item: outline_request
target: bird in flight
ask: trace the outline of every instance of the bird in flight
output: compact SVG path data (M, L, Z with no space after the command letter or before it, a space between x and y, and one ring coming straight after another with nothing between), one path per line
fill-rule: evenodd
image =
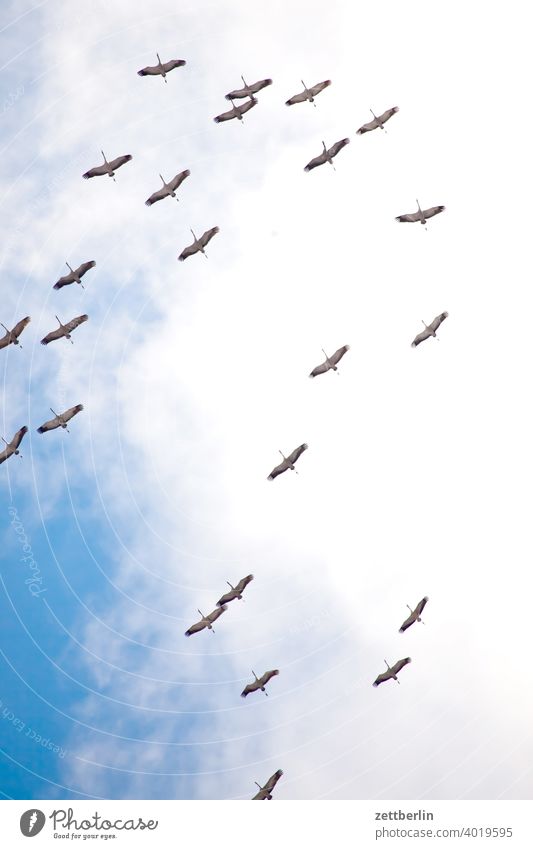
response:
M69 409L64 412L65 413L57 414L51 407L50 409L54 416L54 419L47 421L37 429L37 432L41 434L60 427L70 432L68 429L67 424L72 418L84 409L83 405L79 404Z
M247 684L241 694L242 697L245 697L251 693L260 690L268 697L265 686L271 679L279 674L279 670L276 669L265 672L259 679L253 670L252 671L255 680L251 684Z
M448 312L443 312L434 318L432 322L427 326L422 319L425 329L419 333L411 343L411 347L415 347L425 340L431 337L436 338L436 332L442 323L448 316Z
M424 597L417 605L413 611L407 604L410 613L409 617L404 621L399 630L400 634L404 632L416 622L422 622L421 618L421 614L425 607L428 601L428 597Z
M137 72L139 76L158 75L162 76L165 83L167 83L166 75L173 69L186 65L186 61L181 59L172 59L164 63L161 60L158 53L157 54L158 64L154 66L148 66L142 69Z
M7 460L14 454L19 456L22 458L18 449L24 436L28 432L28 428L25 426L18 430L9 443L2 437L6 447L0 454L0 464Z
M373 684L374 688L386 681L392 679L400 683L397 677L400 670L405 666L411 662L411 658L408 657L397 661L391 668L388 664L386 660L384 661L387 667L387 671L378 675Z
M331 80L326 80L316 84L308 89L306 85L302 79L302 84L304 88L303 92L295 95L286 101L286 105L288 106L307 101L311 103L316 107L315 97L326 88L331 85Z
M396 217L397 222L411 222L409 223L419 222L425 226L428 219L444 211L446 206L441 205L422 210L417 199L418 210L414 213L401 215Z
M227 582L231 589L220 598L217 603L217 606L222 606L236 599L241 600L242 598L242 594L246 586L252 581L254 576L250 574L240 580L236 586L234 587L231 583Z
M253 800L272 800L272 792L276 785L279 780L283 774L283 770L277 770L268 780L263 787L256 782L255 782L259 788L259 792L253 797Z
M70 271L70 273L61 277L54 285L53 287L56 291L65 286L75 283L80 284L84 289L81 279L91 268L95 267L96 263L95 261L89 261L84 263L83 263L75 270L70 266L68 262L66 264Z
M327 359L321 364L315 367L309 375L311 379L330 370L332 370L338 373L337 364L349 349L350 345L346 345L339 348L330 358L322 348L322 350Z
M350 142L349 138L345 138L335 143L328 149L327 149L324 141L322 141L323 149L322 153L313 159L305 166L304 170L308 172L321 165L328 163L336 170L333 164L333 158Z
M394 107L387 110L377 117L372 110L371 111L374 117L372 121L364 124L357 130L357 134L361 135L379 128L384 130L384 124L395 114L399 111L399 107Z
M31 320L29 316L28 316L20 320L10 331L5 325L0 323L6 332L4 336L0 338L0 349L4 348L12 344L22 348L18 340L20 335Z
M275 467L269 475L267 479L272 480L276 477L289 469L297 472L294 466L294 464L305 450L309 447L304 443L299 446L286 458L280 450L279 452L283 459L282 463Z

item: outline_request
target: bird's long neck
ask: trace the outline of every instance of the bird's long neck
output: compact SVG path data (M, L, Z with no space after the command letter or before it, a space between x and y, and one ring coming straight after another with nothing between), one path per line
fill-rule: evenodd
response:
M105 164L108 164L106 157L103 151L101 151L102 155L104 159Z
M261 791L262 789L261 785L257 782L255 781L254 783L258 786Z
M252 674L254 675L255 681L258 681L259 680L255 672L252 669Z
M70 271L72 272L73 270L69 263L67 261L66 264Z
M162 63L160 57L158 53L156 53L159 65L162 66Z
M7 446L9 446L9 444L2 435L2 439L6 445Z
M228 581L225 582L230 586L230 588L233 590L236 588Z
M326 358L326 360L329 364L329 358L327 354L323 348L322 351L324 354Z
M281 450L278 449L284 461L285 460L287 459Z
M50 409L51 411L56 418L61 418L51 407Z
M384 660L385 663L387 667L387 669L389 672L391 668L386 660Z
M6 331L10 336L11 331L9 330L8 329L5 325L2 324L4 323L0 323L2 327L3 327Z
M243 76L241 74L241 79L245 88L248 88L247 84Z
M322 141L322 145L323 145L324 152L327 152L327 149L324 141Z
M206 619L206 618L202 612L198 609L198 613L199 613L202 619Z
M374 118L377 119L377 117L371 108L370 110Z
M411 614L413 613L413 611L408 604L407 606Z
M301 81L304 88L304 90L307 96L309 93L309 91L304 81L302 79Z
M164 186L166 186L166 183L164 177L160 174L159 173L160 178L162 181Z
M422 212L418 199L415 201L417 202L418 210L420 213Z
M61 328L62 327L63 327L61 320L57 317L57 315L55 316L58 321L58 322Z

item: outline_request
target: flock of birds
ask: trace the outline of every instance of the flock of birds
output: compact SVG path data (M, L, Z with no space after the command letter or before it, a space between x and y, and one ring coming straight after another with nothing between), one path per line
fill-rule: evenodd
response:
M241 77L243 86L226 94L226 99L231 102L231 109L216 116L214 120L217 124L236 119L242 123L244 115L258 104L256 94L273 83L272 79L265 79L249 84ZM198 609L201 619L190 626L184 634L188 637L205 629L214 633L213 625L227 610L232 601L242 599L243 593L254 576L250 574L241 579L235 586L228 582L230 590L221 596L212 612L205 615ZM191 172L186 168L167 182L159 175L163 185L144 202L149 207L169 196L178 200L176 192ZM64 323L56 316L59 326L47 334L41 341L44 346L62 338L72 341L71 333L89 319L85 313ZM133 159L129 153L108 161L102 150L103 164L91 168L82 175L86 179L107 175L114 180L116 171ZM305 166L306 173L327 163L334 167L333 160L351 140L344 138L327 147L322 141L323 151ZM50 408L54 417L36 429L41 434L59 428L67 430L70 420L85 408L78 403L61 414ZM199 237L191 230L194 242L183 249L178 259L182 261L200 252L207 258L205 248L214 236L220 232L216 226L207 230ZM316 97L331 85L331 80L325 80L309 87L302 80L303 90L286 101L287 106L307 102L316 107ZM75 283L83 288L82 277L97 264L93 260L83 263L74 269L67 263L69 273L59 278L52 288L58 290ZM140 76L161 76L166 84L169 72L186 64L185 60L175 58L163 63L157 53L158 64L137 71ZM269 481L289 470L297 472L294 465L309 446L303 442L286 457L280 450L282 460L268 475ZM338 373L338 364L349 350L349 345L343 345L330 356L324 351L325 360L310 372L309 377L314 378L331 370ZM259 676L252 670L254 680L246 685L240 696L245 697L260 690L267 696L266 685L279 674L279 669L271 669ZM428 219L444 211L443 205L422 209L417 201L417 211L398 216L396 221L426 224ZM13 345L21 347L19 338L31 320L29 316L20 320L10 331L4 324L5 335L0 340L0 349ZM359 128L356 133L360 135L379 129L384 130L384 126L399 110L395 106L378 115L372 113L373 119ZM387 670L375 677L374 688L391 679L399 683L398 674L412 659L406 656L390 666L385 659ZM414 348L428 338L433 337L449 313L442 312L417 335L411 343ZM21 457L19 447L28 429L25 425L13 437L0 454L0 464L15 454ZM429 598L424 597L410 613L399 629L401 634L414 624L422 621L421 616ZM259 790L253 800L272 799L272 792L284 772L277 770Z

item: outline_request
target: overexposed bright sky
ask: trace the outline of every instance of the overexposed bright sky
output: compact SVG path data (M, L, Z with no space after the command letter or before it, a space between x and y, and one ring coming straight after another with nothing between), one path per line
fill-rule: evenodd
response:
M533 690L529 677L531 566L530 514L531 436L529 308L530 150L528 32L520 10L485 4L299 2L267 4L113 0L68 6L59 2L5 4L2 23L2 321L8 326L31 314L21 350L2 350L2 431L8 439L24 422L31 428L21 453L0 468L4 510L2 584L5 703L27 724L51 735L67 756L47 756L3 722L4 767L17 772L12 792L43 798L246 798L279 767L285 771L276 798L529 798L533 789L531 721ZM7 506L14 505L37 551L48 591L37 599L29 596ZM213 123L243 73L248 82L273 77L243 122ZM183 632L233 583L251 571L256 578L215 626L187 640ZM51 408L77 404L86 406L66 433L35 434ZM86 311L91 319L67 342L38 345L54 323ZM115 177L83 181L80 174L101 161L100 149L110 158L129 152L134 157ZM166 179L186 168L192 172L177 194L147 209L143 201ZM162 79L137 77L136 70L156 61L156 53L188 62ZM91 258L97 263L79 286L55 292L51 286L67 269ZM202 256L176 261L191 236L216 225L221 229ZM280 456L305 441L310 445L293 473L265 480ZM306 174L302 167L326 145L350 137L334 164ZM422 206L447 205L427 226L397 223L394 216L415 210L417 197ZM239 696L252 671L281 670L264 695ZM335 373L308 380L309 371L344 343L352 346ZM285 107L286 98L327 77L333 84L311 104ZM370 686L385 664L412 656L397 685ZM356 136L357 127L395 104L400 109L383 131ZM412 350L412 337L444 309L449 313L437 336ZM430 598L421 624L399 635L404 616L426 594Z

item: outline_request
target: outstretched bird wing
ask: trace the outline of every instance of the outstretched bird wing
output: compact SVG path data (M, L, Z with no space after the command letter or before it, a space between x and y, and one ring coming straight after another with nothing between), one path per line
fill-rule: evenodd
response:
M195 623L185 632L185 636L189 637L193 634L202 630L208 626L205 620L200 620L199 622Z
M271 679L279 674L279 670L276 669L267 671L260 677L259 682L259 686L265 686Z
M294 464L301 455L308 447L308 445L304 443L297 447L287 458L290 463Z
M25 425L18 431L16 433L10 443L6 446L4 450L0 452L0 464L5 461L14 454L21 442L24 436L28 429Z
M52 419L44 423L44 424L37 428L37 432L41 434L50 431L59 427L60 425L60 421L58 415Z
M152 75L160 75L161 71L159 66L148 66L136 72L141 76Z
M116 170L123 165L128 162L132 160L132 155L124 155L120 156L109 162L112 171Z
M390 670L387 670L387 671L378 675L374 682L373 681L373 686L376 687L380 685L382 683L388 680L392 677L392 674Z
M416 611L413 611L402 624L399 630L400 634L404 632L410 627L411 627L416 620L417 619L417 615Z
M313 378L319 375L327 372L331 368L327 360L321 364L314 368L309 375L310 378Z
M66 422L70 421L73 417L84 409L83 404L78 404L69 409L61 414L62 420Z
M424 219L428 219L444 211L446 206L440 205L438 206L432 207L423 211Z
M428 597L424 597L418 604L415 609L414 613L418 616L420 616L424 609L428 601Z
M258 103L258 100L252 96L249 100L236 107L240 113L242 115L246 113Z
M226 99L239 99L247 97L251 94L255 94L264 88L272 84L272 79L265 79L249 85L245 88L238 89L231 92L226 95Z
M411 662L411 658L407 657L397 661L391 669L391 673L395 675L405 666Z
M265 800L267 796L267 791L263 788L262 787L254 797L252 797L252 800Z
M380 115L379 118L382 123L386 123L391 117L399 111L399 107L392 107Z
M86 313L82 315L74 318L65 325L64 326L64 330L69 333L83 323L87 321L89 317Z
M344 147L350 142L349 138L345 138L340 140L333 144L331 148L328 149L328 154L333 157L337 155L343 147Z
M237 107L233 106L232 105L232 109L222 113L213 118L214 122L219 123L223 122L228 121L237 117Z
M268 793L272 791L283 774L283 770L277 770L268 780L266 784L264 785L263 789L268 791Z
M166 74L173 69L184 66L186 63L186 61L181 59L172 59L162 64L162 66Z
M361 135L362 134L375 130L379 126L379 122L376 117L370 121L364 124L357 130L357 134Z
M88 261L81 264L76 271L76 272L79 277L83 277L87 271L96 266L96 261Z
M227 609L226 605L224 605L215 608L211 613L207 615L206 619L211 623L215 622Z
M327 160L326 153L322 152L320 155L314 158L305 166L304 171L308 172L317 167L324 164Z
M254 576L250 574L239 581L235 588L235 589L240 595L247 585L252 581Z
M327 87L331 85L331 80L325 80L311 87L309 91L313 97L322 91Z
M202 247L205 247L209 242L219 231L219 227L216 226L204 232L198 241Z
M345 353L349 350L350 346L349 345L345 345L340 348L329 358L331 362L335 365L341 360Z
M293 105L297 103L304 102L307 98L306 93L305 91L295 95L286 101L286 105Z
M411 214L406 214L397 216L395 220L401 222L416 222L421 220L420 212L416 212Z
M196 241L190 245L185 248L179 256L178 259L182 261L198 252L200 249Z
M74 272L70 272L57 280L53 287L56 291L63 287L71 284L75 281L75 276Z
M149 206L163 199L169 195L172 190L168 187L164 186L152 194L145 202L146 205Z
M22 428L18 430L11 441L10 445L13 447L13 451L17 449L21 443L24 436L28 431L27 425L22 427Z
M168 184L170 190L175 191L184 181L190 174L190 170L185 169L174 177Z
M18 338L32 319L28 316L19 321L13 328L11 331L11 334L7 333L0 339L0 349L6 347L9 343L10 338L14 336L18 339Z
M432 334L429 328L424 328L414 339L411 344L411 347L415 347L428 338L433 335Z
M221 607L225 605L230 602L236 598L238 594L236 590L230 590L221 597L217 602L217 606Z
M289 461L284 459L278 466L276 466L268 476L267 480L272 480L284 472L289 468Z
M64 327L60 327L55 330L50 332L41 340L41 345L47 345L51 342L59 339L63 337L66 333Z
M102 164L104 165L97 166L90 169L82 175L84 179L88 179L94 177L104 175L108 173L108 168L106 164Z
M245 698L249 694L255 691L260 688L261 684L259 680L246 685L241 693L241 697Z
M434 318L434 320L430 323L429 327L435 332L446 318L448 317L448 312L443 312Z

